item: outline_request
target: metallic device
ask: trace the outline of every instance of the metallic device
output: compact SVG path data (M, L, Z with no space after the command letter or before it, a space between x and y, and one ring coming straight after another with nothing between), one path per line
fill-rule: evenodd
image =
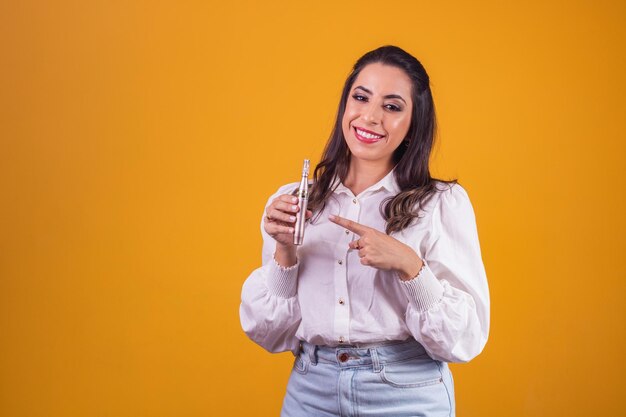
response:
M294 245L300 245L303 243L305 227L307 207L309 191L308 188L308 183L309 167L310 161L306 158L303 164L302 175L298 192L298 204L299 210L296 216L296 221L294 235Z

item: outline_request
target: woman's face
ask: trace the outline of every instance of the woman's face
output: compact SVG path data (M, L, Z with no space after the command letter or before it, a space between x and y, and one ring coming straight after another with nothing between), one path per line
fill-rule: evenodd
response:
M412 84L410 79L404 71L398 68L377 63L364 66L353 84L347 99L346 108L342 121L343 135L352 154L350 158L379 163L392 168L392 158L394 150L401 145L407 134L411 123L412 106L411 93Z

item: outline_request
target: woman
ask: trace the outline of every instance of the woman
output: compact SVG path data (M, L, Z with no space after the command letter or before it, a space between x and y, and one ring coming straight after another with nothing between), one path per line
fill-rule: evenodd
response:
M334 129L314 173L304 243L297 247L293 245L294 222L297 211L296 182L283 186L268 200L262 225L263 243L263 265L250 275L243 286L240 313L242 327L249 337L270 352L292 351L296 356L283 405L281 416L455 416L453 380L447 362L467 362L483 351L489 332L489 292L479 244L473 209L466 191L456 180L444 181L431 178L428 164L435 133L435 112L427 74L418 60L398 47L385 46L364 54L356 63L344 86Z

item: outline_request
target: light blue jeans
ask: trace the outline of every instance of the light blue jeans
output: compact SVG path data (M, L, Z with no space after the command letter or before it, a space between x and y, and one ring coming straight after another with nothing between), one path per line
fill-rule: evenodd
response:
M443 416L450 417L455 416L455 405L453 379L447 363L435 360L429 357L421 344L411 338L405 341L373 346L361 346L355 345L334 347L318 346L304 342L294 362L282 408L281 417L307 417L330 416L354 417L383 416L397 417L410 416L435 417Z

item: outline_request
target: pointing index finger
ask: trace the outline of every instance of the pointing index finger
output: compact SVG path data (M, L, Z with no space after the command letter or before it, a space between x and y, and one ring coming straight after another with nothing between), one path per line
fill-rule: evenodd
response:
M359 235L362 235L371 228L360 224L351 220L343 218L339 216L329 215L329 219L334 223L339 225Z

